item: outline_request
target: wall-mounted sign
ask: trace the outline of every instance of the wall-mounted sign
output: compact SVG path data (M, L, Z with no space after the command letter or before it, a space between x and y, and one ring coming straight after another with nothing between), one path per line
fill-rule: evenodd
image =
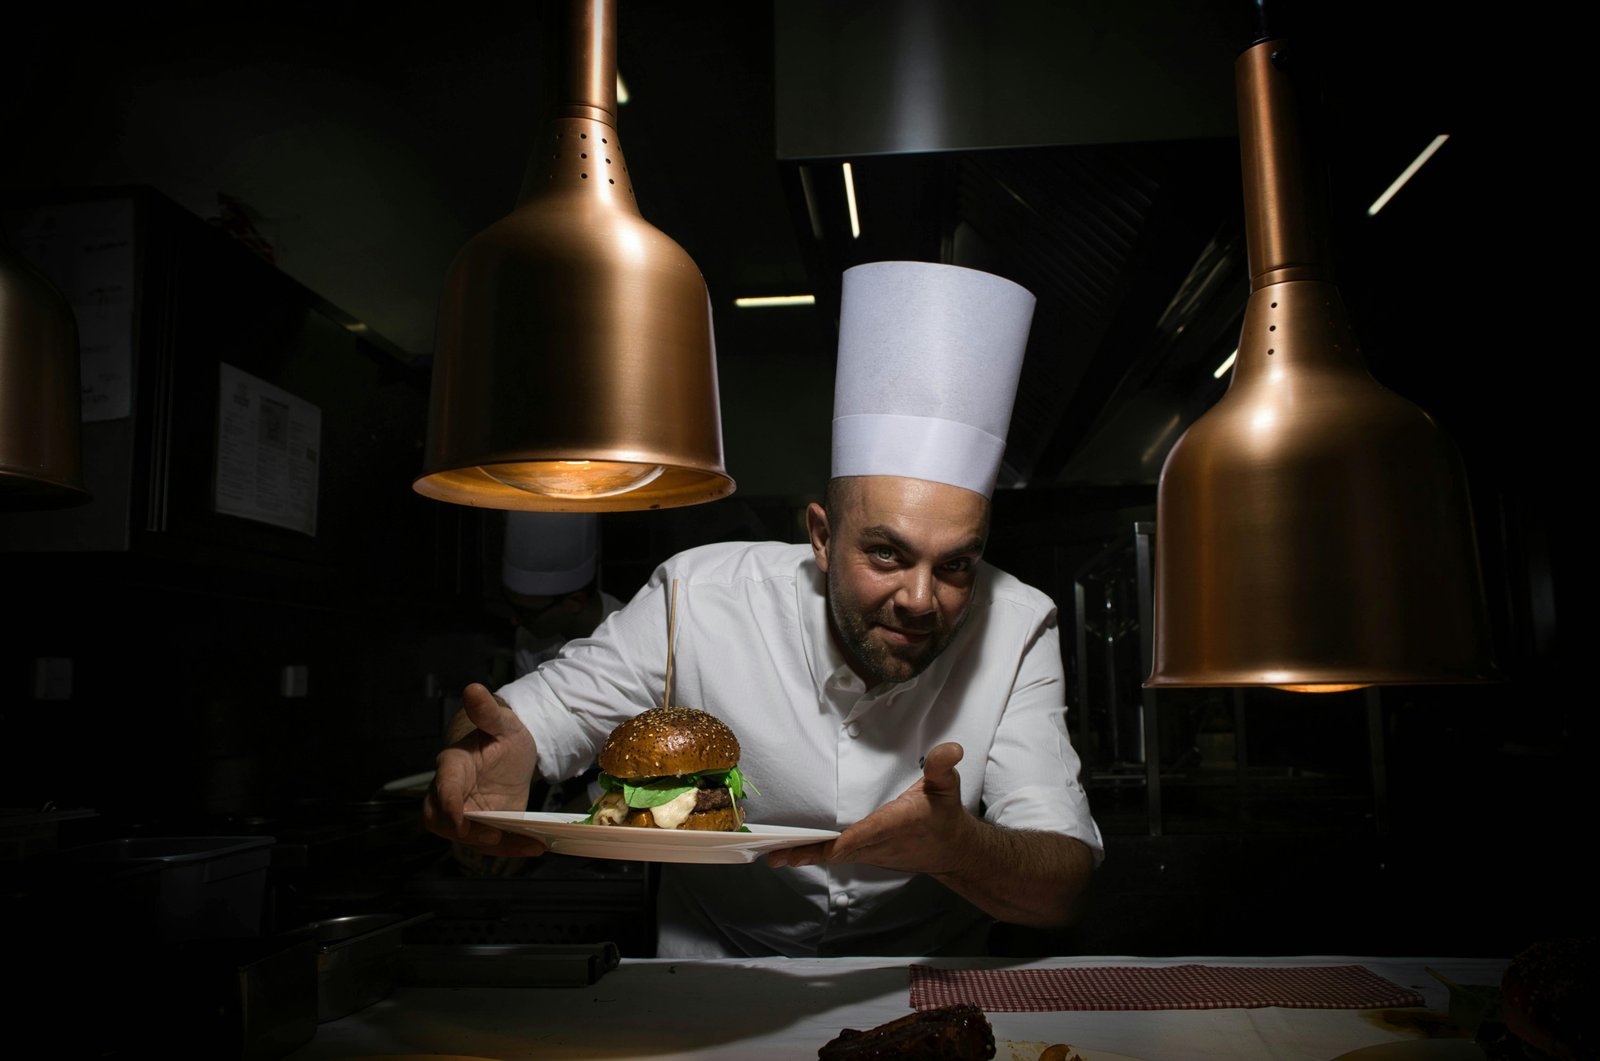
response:
M321 414L320 408L224 362L220 367L215 483L215 511L275 525L315 537L316 531Z

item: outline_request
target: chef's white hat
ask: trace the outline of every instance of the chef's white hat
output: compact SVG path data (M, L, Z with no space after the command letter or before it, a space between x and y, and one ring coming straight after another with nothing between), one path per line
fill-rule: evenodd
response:
M599 539L598 516L592 513L509 511L506 515L505 536L502 559L502 583L511 592L534 596L553 596L584 588L594 579L597 567Z
M1001 462L1035 301L1033 294L1009 280L969 268L921 262L877 262L844 271L833 425L832 476L893 475L945 483L991 496Z

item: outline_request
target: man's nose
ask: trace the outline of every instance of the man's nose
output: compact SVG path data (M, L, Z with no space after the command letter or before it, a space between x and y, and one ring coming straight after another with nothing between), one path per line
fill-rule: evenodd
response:
M935 582L931 569L920 567L915 567L906 570L895 600L898 609L907 615L924 615L933 612L936 603Z

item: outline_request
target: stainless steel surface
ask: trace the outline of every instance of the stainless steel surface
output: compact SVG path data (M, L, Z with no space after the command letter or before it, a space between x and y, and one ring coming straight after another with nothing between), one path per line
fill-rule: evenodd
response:
M1135 764L1144 763L1148 747L1140 702L1134 698L1135 683L1147 670L1142 642L1145 638L1143 609L1136 596L1147 589L1139 582L1137 536L1118 536L1074 572L1076 623L1079 735L1083 749L1096 749L1103 763Z
M38 855L54 853L58 848L63 823L97 817L99 812L90 807L57 808L52 802L41 808L0 808L0 863L19 862Z
M1006 1L896 0L868 4L827 1L774 5L777 152L780 158L846 158L898 153L962 151L1044 144L1083 145L1232 136L1233 120L1226 66L1238 49L1238 30L1248 27L1245 9L1188 0L1146 0L1138 4L1095 5Z
M1427 413L1378 383L1368 372L1329 264L1313 199L1297 186L1309 178L1296 163L1299 145L1292 86L1277 60L1285 44L1269 40L1250 49L1236 64L1238 78L1252 282L1233 378L1224 397L1186 432L1168 455L1158 489L1154 662L1150 687L1262 685L1329 692L1372 684L1476 682L1496 677L1465 473L1454 445Z
M618 946L608 942L584 944L409 944L403 949L401 983L411 986L461 987L570 987L591 985L619 964Z
M311 939L316 945L317 1014L319 1023L334 1020L379 1001L392 991L398 980L404 929L429 919L431 913L408 917L391 913L370 913L324 919L287 934L291 938Z
M1141 689L1140 703L1141 735L1146 775L1146 817L1149 834L1157 837L1164 832L1161 784L1161 748L1159 712L1154 691L1147 687ZM1148 669L1153 651L1153 596L1151 555L1155 528L1148 522L1140 521L1134 527L1136 570L1138 630L1141 666Z
M392 1003L320 1029L316 1041L291 1056L292 1061L341 1061L404 1050L486 1058L575 1057L682 1059L816 1058L818 1048L846 1028L872 1028L909 1012L910 964L931 964L944 969L1024 968L1061 969L1134 964L1159 967L1198 962L1208 965L1285 966L1323 964L1320 958L1150 958L1133 961L1097 953L1079 958L1001 959L963 958L780 958L626 961L594 991L401 988ZM1374 1026L1371 1011L1281 1008L1232 1010L989 1012L998 1044L997 1057L1038 1057L1040 1044L1070 1040L1091 1058L1113 1056L1161 1061L1207 1057L1252 1058L1327 1057L1374 1042L1398 1041L1416 1033ZM1443 1006L1447 990L1422 972L1425 966L1467 983L1497 982L1505 962L1426 957L1409 959L1349 958L1395 984L1416 985L1430 1009Z
M188 1036L210 1056L235 1056L244 1061L268 1061L310 1041L316 1033L316 993L313 977L311 948L305 941L253 940L216 940L193 944L189 953L179 952L177 960L192 956L199 970L211 969L215 985L212 995L172 1002L174 1020L189 1027L172 1038L180 1043Z
M219 938L246 938L261 935L265 918L267 881L273 838L265 836L131 836L66 848L50 859L63 878L82 875L84 880L105 879L123 911L119 932L168 944Z
M725 470L710 299L699 269L680 246L641 217L616 130L615 0L569 2L562 101L540 135L516 210L472 239L453 263L440 304L427 449L416 491L439 500L497 508L559 511L664 508L710 501L733 492L734 482Z

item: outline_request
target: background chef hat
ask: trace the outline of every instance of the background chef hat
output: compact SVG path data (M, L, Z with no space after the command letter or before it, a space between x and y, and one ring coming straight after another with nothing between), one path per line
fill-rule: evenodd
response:
M508 511L506 515L505 537L502 558L502 583L511 592L533 596L554 596L585 588L595 578L599 546L598 515L591 513Z
M832 476L893 475L945 483L991 496L1002 459L1035 300L1030 292L1007 279L964 267L918 262L877 262L844 271L833 425Z

